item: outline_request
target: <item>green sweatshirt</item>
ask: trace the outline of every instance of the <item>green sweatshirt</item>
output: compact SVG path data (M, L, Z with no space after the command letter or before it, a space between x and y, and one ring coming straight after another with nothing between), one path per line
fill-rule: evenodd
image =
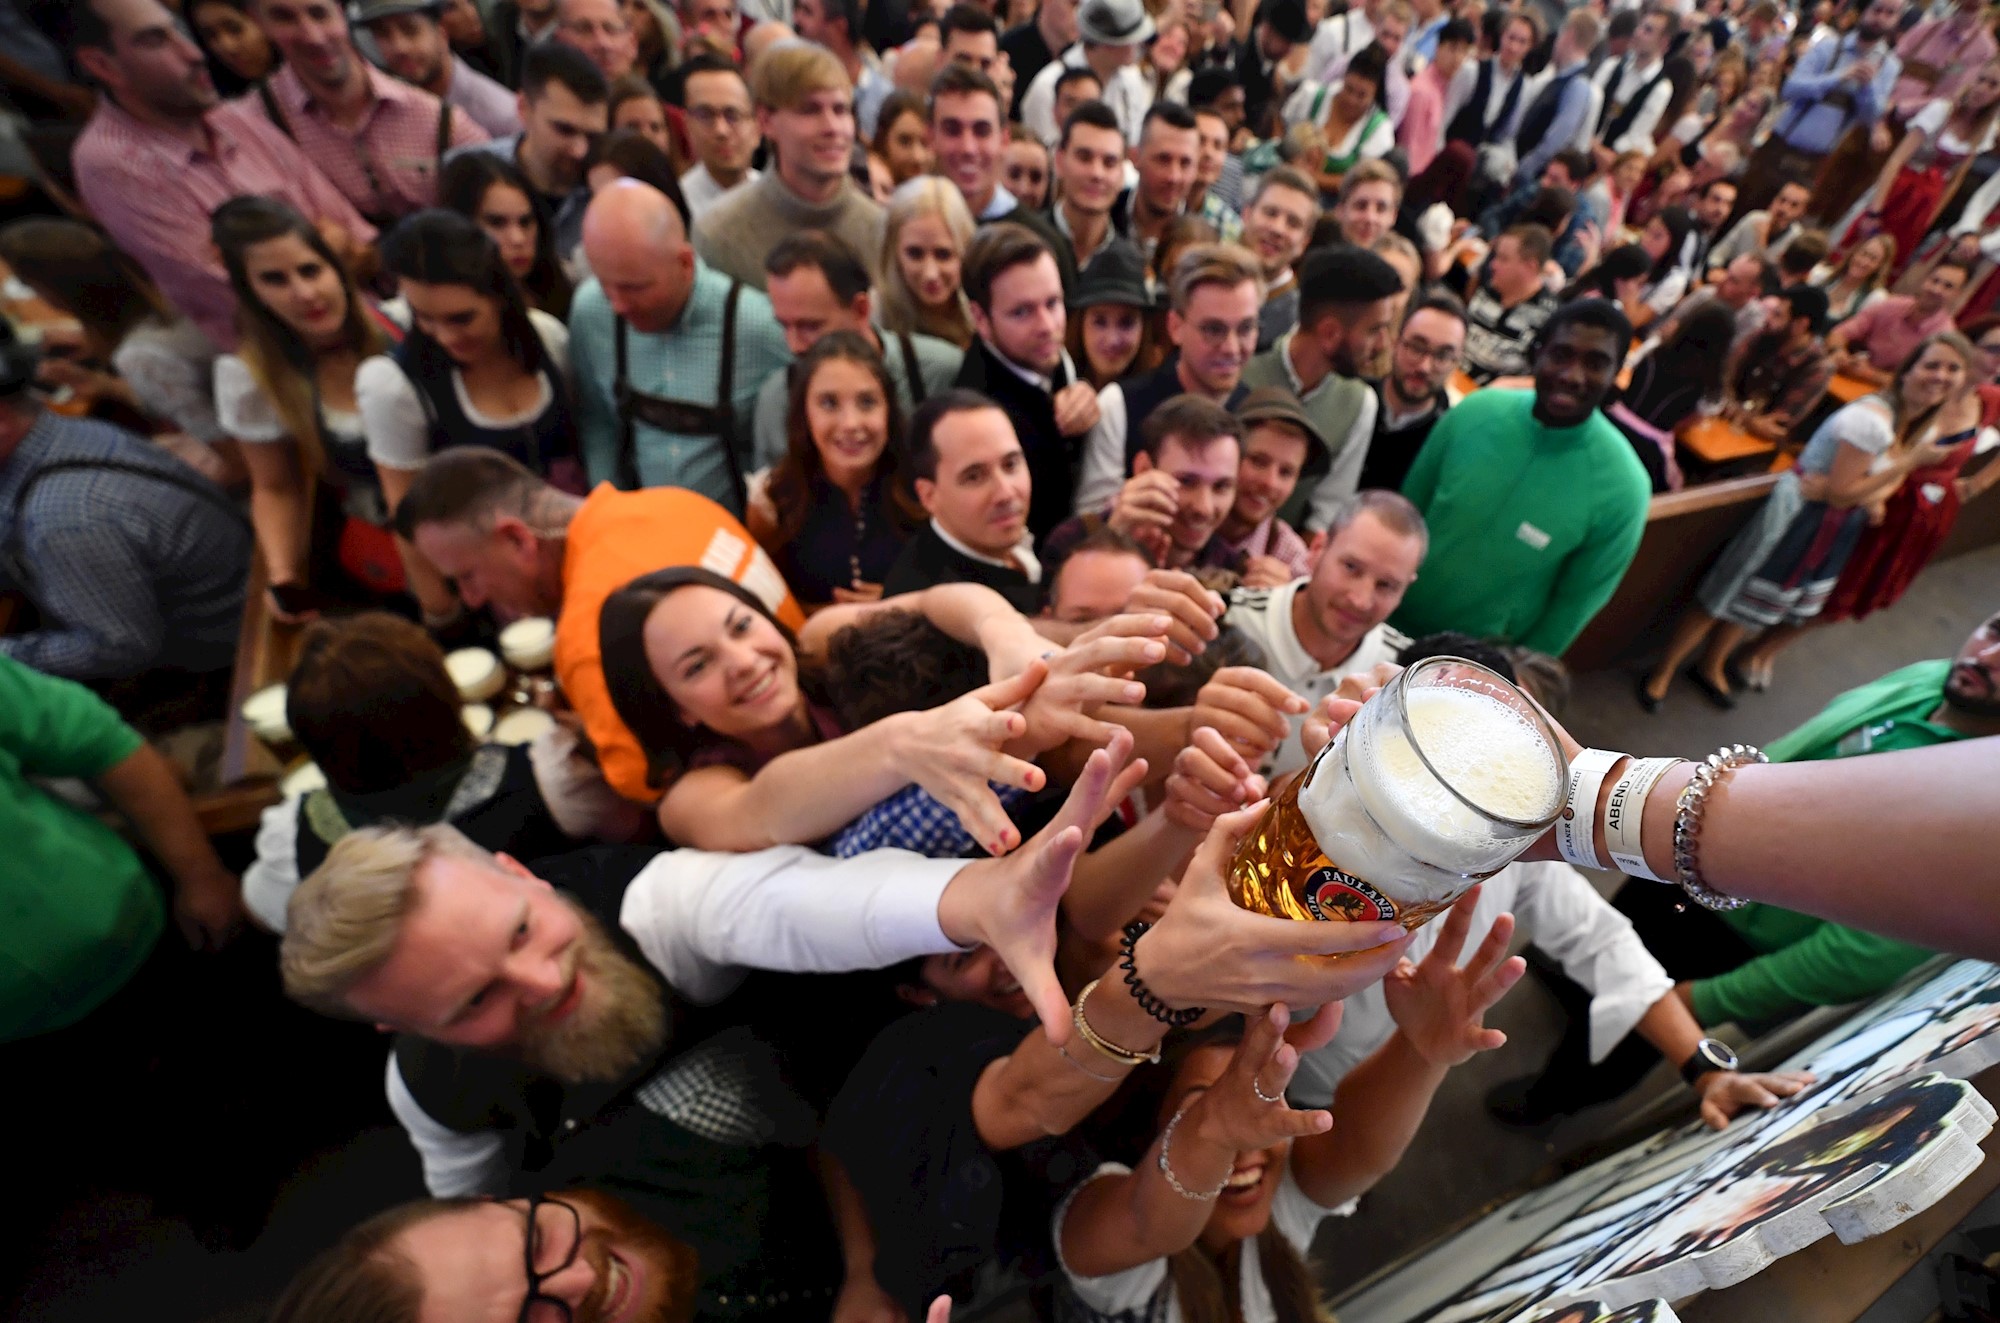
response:
M1405 480L1402 492L1425 513L1431 546L1420 573L1390 623L1414 638L1440 630L1457 630L1561 655L1612 594L1642 540L1651 497L1651 483L1626 438L1598 412L1577 427L1555 429L1533 419L1533 391L1486 389L1469 396L1439 419Z
M1934 954L1926 949L1775 907L1752 903L1720 916L1762 955L1727 974L1693 983L1693 1011L1703 1026L1734 1020L1766 1018L1805 1007L1843 1004L1878 993ZM1920 662L1836 697L1819 715L1766 747L1772 762L1809 761L1929 746L1961 738L1957 732L1926 720L1940 703L1950 660Z
M103 700L81 685L41 674L0 656L0 840L7 841L8 859L0 871L0 1043L56 1029L77 1021L112 995L143 963L165 927L164 899L131 846L98 819L60 802L29 781L30 776L94 778L133 754L142 740Z

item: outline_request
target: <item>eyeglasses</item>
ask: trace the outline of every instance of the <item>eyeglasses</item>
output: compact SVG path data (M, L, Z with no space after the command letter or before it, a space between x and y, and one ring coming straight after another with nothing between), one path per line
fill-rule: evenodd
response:
M1254 344L1259 332L1258 320L1252 319L1232 325L1219 321L1209 320L1196 323L1194 329L1203 343L1211 347L1220 347L1231 339Z
M550 1323L558 1317L565 1323L574 1323L571 1305L566 1301L542 1292L542 1284L574 1265L580 1251L582 1235L580 1214L573 1204L537 1195L528 1197L525 1216L524 1265L528 1289L517 1323Z
M685 109L686 117L704 127L712 127L718 123L734 128L748 124L752 118L752 113L735 107L691 106Z
M1421 360L1427 360L1441 367L1454 365L1459 361L1461 353L1459 349L1448 346L1432 346L1420 339L1405 339L1398 342L1397 349Z

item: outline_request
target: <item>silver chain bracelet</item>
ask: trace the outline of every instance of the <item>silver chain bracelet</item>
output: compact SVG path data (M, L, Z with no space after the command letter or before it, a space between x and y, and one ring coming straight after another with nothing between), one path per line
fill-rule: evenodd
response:
M1696 764L1693 776L1678 797L1673 833L1673 860L1679 884L1690 897L1705 908L1719 912L1737 909L1747 902L1712 888L1701 879L1699 868L1698 841L1707 795L1731 772L1742 765L1768 762L1767 756L1755 747L1739 744L1725 746Z
M1227 1185L1230 1176L1226 1173L1222 1182L1213 1190L1205 1192L1193 1191L1184 1186L1171 1169L1169 1158L1169 1148L1172 1134L1195 1099L1191 1097L1184 1100L1161 1133L1157 1163L1159 1171L1172 1190L1181 1197L1193 1201L1204 1202L1216 1199Z

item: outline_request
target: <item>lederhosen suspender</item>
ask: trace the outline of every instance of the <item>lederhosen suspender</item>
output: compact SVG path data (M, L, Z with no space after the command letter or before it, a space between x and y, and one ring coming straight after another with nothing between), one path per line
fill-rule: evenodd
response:
M441 177L445 156L451 147L453 107L441 99L436 131L434 177ZM296 144L296 135L288 118L266 79L257 84L257 95L268 119ZM357 160L376 197L386 202L389 197L366 155L357 153ZM385 230L393 226L400 217L383 213L363 217L378 229Z
M636 425L642 422L661 431L690 436L715 436L721 449L739 509L745 508L747 488L741 460L735 449L733 393L736 316L742 283L733 280L724 304L721 348L715 405L708 406L646 394L633 388L628 378L627 355L628 328L624 319L614 315L615 369L613 395L620 426L616 482L623 491L641 488L636 451Z
M897 332L898 339L913 407L921 407L927 399L927 390L919 369L919 364L911 335L906 332Z

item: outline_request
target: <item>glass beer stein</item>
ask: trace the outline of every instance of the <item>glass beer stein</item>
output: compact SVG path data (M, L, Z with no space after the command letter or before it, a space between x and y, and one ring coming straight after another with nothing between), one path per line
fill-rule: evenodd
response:
M1479 881L1509 864L1553 824L1563 807L1568 771L1566 756L1542 712L1512 684L1484 666L1454 657L1432 657L1402 672L1370 699L1267 810L1241 844L1231 864L1227 885L1237 904L1256 912L1294 920L1399 922L1406 930L1421 927Z

